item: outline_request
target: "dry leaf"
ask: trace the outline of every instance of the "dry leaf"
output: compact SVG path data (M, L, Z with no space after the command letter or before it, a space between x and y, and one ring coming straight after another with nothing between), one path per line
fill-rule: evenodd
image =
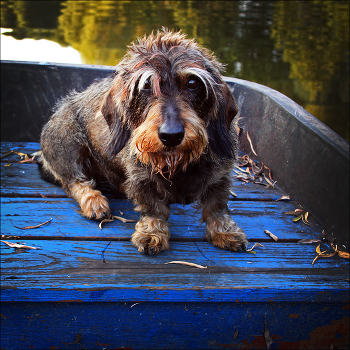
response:
M136 220L130 219L126 219L122 217L118 216L112 216L112 218L122 221L124 223L133 223L138 221Z
M296 222L300 220L301 218L302 220L302 215L300 215L291 221Z
M282 196L278 199L275 201L286 201L291 200L289 195L284 195Z
M322 244L320 242L316 248L316 252L317 254L312 263L313 266L315 262L318 258L325 258L332 257L337 254L337 247L333 247L334 251L335 252L329 253L326 252L328 251L321 251L320 245Z
M238 336L239 331L237 329L234 335L234 339L235 341Z
M35 157L33 156L34 157L30 158L29 157L22 160L17 163L36 163Z
M312 226L308 221L309 212L305 212L304 214L301 214L303 223L307 225Z
M118 216L112 216L108 219L105 219L100 222L99 227L101 230L102 228L102 224L108 222L112 222L116 220L116 219L122 221L124 223L133 223L138 221L136 220L128 219Z
M258 156L258 155L255 151L253 147L251 139L247 130L247 138L250 145L251 149L254 154L254 155Z
M277 242L278 241L278 237L269 231L267 230L263 231L268 235L275 241Z
M41 248L33 247L29 246L16 243L9 242L1 240L1 242L2 242L9 246L10 247L17 249L32 249L36 250Z
M267 324L265 319L264 321L265 325L264 336L267 348L268 349L270 349L271 344L272 346L273 341L270 335L270 333L267 327Z
M258 243L256 243L250 248L245 251L247 252L251 252L254 248L258 246L259 247L260 247L264 248L265 247L261 244L257 242Z
M99 227L101 231L102 229L102 224L108 222L112 222L115 220L113 219L104 219L100 222Z
M297 242L303 244L308 244L321 242L321 240L319 239L302 239Z
M339 256L343 258L349 259L350 258L350 254L347 252L338 250L338 246L336 244L335 247L333 243L332 242L332 247L335 252L338 253Z
M338 254L341 258L350 259L350 254L348 252L342 251L337 251Z
M284 214L289 215L293 215L298 216L300 215L305 211L301 209L296 209L293 211L284 212Z
M52 218L50 219L49 220L45 222L34 226L18 227L14 225L12 225L16 228L21 229L34 229L44 225L48 223L52 220Z
M204 266L193 263L182 261L171 261L167 263L164 264L179 264L195 267L203 269L206 269L207 267L208 266Z
M274 187L274 183L269 180L266 176L267 175L263 174L264 178L268 184L272 187Z

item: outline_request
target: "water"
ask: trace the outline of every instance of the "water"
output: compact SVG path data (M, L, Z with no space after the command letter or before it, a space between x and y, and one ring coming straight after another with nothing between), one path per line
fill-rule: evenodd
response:
M176 30L180 29L214 52L227 65L225 75L253 81L276 89L294 100L343 137L349 141L349 1L90 1L9 1L1 1L1 27L13 30L5 33L7 41L2 39L1 59L29 60L110 65L115 65L125 53L127 45L136 38L164 26ZM60 45L53 47L54 42Z

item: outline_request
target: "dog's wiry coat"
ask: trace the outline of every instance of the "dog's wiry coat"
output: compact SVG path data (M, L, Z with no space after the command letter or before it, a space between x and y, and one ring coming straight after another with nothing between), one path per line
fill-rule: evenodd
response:
M222 66L213 55L179 32L175 33L164 30L140 39L131 45L126 55L116 68L115 74L92 85L82 92L72 92L57 105L55 113L44 127L41 137L42 155L41 159L42 169L65 188L68 195L77 200L81 208L81 214L89 218L99 219L110 216L108 201L98 189L100 184L108 184L110 189L116 193L124 192L134 203L141 216L132 236L132 242L140 252L155 253L169 248L170 233L167 221L169 216L169 203L191 203L197 201L197 205L202 208L202 219L206 224L206 239L221 248L232 250L245 249L247 241L243 232L230 217L227 206L231 183L230 174L237 156L237 134L232 122L237 112L237 106L231 93L221 76Z

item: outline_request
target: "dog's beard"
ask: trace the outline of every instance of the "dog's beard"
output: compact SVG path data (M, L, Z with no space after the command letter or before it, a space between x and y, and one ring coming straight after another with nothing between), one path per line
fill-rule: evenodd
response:
M150 148L143 146L136 147L136 152L134 149L134 153L137 157L137 160L146 165L151 165L152 169L152 172L158 173L168 180L171 180L175 173L179 171L185 171L189 164L193 162L198 161L200 157L203 152L204 148L193 144L193 147L184 149L184 147L179 146L174 149L166 150L165 151L163 146L159 151L152 151L151 146Z
M160 105L156 105L151 108L145 121L140 126L135 129L131 143L131 151L132 155L136 155L136 160L146 165L151 165L153 172L158 173L170 181L177 171L185 171L190 163L198 161L208 144L208 135L206 130L204 121L199 118L192 109L183 109L182 117L184 125L185 135L180 145L172 148L168 148L163 145L158 136L158 129L161 124L160 109Z

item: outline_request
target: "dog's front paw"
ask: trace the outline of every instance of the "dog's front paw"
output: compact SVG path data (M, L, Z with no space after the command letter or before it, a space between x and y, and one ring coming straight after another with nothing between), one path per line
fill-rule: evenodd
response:
M80 205L81 209L81 214L86 217L90 219L95 219L97 220L107 218L110 216L110 210L109 206L108 201L101 193L101 192L97 190L93 190L92 192L82 198Z
M92 188L92 181L87 181L85 182L77 182L69 186L69 194L76 199L81 209L80 213L84 216L90 219L94 219L99 220L99 219L108 218L110 215L110 211L109 204L107 198L103 196L101 192Z
M246 250L248 242L245 234L241 228L233 221L229 215L226 214L218 218L212 218L207 221L207 230L206 239L214 245L220 248L233 251L237 251L241 249Z
M132 236L131 240L133 244L138 250L139 252L147 254L156 254L161 251L169 249L169 241L170 233L168 225L165 220L153 217L145 216L137 223L135 227L135 231Z

